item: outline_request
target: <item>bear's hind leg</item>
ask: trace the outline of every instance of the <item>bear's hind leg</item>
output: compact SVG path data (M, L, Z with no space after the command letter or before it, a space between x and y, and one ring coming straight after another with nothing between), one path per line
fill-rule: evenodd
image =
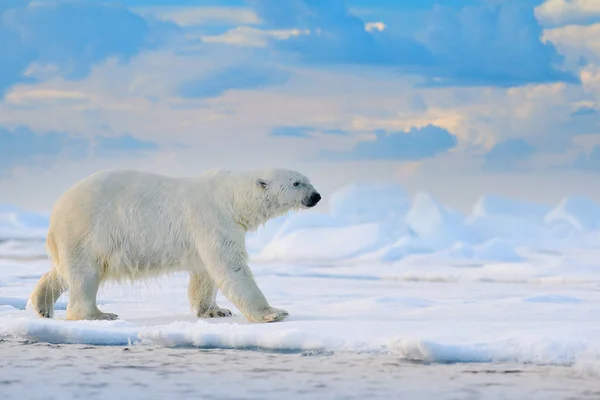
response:
M52 318L54 314L54 305L58 298L61 296L65 289L61 281L61 279L55 267L52 268L52 269L41 277L33 292L30 297L33 307L39 316L46 318Z
M203 318L228 317L232 315L230 310L218 307L216 303L217 287L215 283L208 273L203 269L192 272L190 275L190 279L188 287L188 296L190 305L198 317Z
M66 320L114 320L118 319L118 315L111 313L104 313L98 309L96 301L97 294L101 281L100 266L92 265L79 265L75 264L69 266L69 276L68 280L69 292L69 299L67 307Z

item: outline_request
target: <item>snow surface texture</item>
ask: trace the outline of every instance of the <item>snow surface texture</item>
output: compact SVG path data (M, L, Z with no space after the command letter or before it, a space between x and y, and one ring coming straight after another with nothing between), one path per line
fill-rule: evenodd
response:
M27 298L39 278L50 266L42 245L49 214L27 213L10 206L0 206L0 338L75 344L126 345L130 343L211 348L241 348L295 351L391 354L407 359L428 362L508 362L573 365L585 372L600 373L600 268L600 206L585 198L566 198L555 207L526 203L490 196L479 199L468 216L447 208L424 192L410 198L400 186L358 183L340 190L330 199L328 212L300 212L274 220L247 237L256 279L273 306L287 309L291 316L277 324L248 324L232 305L219 295L221 305L232 309L236 315L232 318L199 320L190 312L186 296L187 276L178 274L132 285L106 284L99 293L100 309L120 315L119 321L64 321L68 293L59 300L55 320L38 319L27 307Z

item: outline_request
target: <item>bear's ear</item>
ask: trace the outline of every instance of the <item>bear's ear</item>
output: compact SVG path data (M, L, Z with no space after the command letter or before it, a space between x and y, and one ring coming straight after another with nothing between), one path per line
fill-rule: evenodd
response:
M266 189L268 185L268 181L264 179L260 178L259 177L256 181L256 185L260 188L262 189Z

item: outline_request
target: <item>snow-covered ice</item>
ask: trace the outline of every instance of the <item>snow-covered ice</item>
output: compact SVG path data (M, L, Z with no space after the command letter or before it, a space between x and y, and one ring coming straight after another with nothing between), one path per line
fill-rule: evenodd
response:
M190 312L186 296L187 276L182 273L130 285L108 283L99 292L99 304L103 311L118 313L120 321L64 321L68 293L59 300L55 320L39 319L27 307L27 298L40 276L50 267L42 245L49 214L25 212L11 206L0 207L0 339L56 343L123 346L133 344L171 347L180 346L206 348L326 352L337 354L368 354L435 363L511 363L564 366L600 375L600 219L600 207L586 198L564 198L557 206L532 204L491 196L480 198L467 216L442 204L424 192L411 198L400 186L364 183L347 186L332 196L329 209L301 212L276 219L247 237L256 279L273 306L287 309L291 316L283 322L271 324L248 324L234 307L219 295L220 304L235 311L232 318L199 320Z

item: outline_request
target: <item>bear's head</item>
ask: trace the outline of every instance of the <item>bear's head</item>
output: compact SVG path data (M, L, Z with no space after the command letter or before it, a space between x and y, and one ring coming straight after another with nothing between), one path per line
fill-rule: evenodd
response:
M263 171L255 181L256 185L261 192L265 203L272 207L275 214L284 213L290 210L314 207L321 200L321 196L310 182L309 178L295 171L279 169L274 169L267 171Z
M316 190L307 177L293 170L277 169L250 171L240 174L225 173L219 180L232 178L233 191L234 219L248 231L253 231L271 219L285 214L289 211L314 207L320 202L321 196Z

